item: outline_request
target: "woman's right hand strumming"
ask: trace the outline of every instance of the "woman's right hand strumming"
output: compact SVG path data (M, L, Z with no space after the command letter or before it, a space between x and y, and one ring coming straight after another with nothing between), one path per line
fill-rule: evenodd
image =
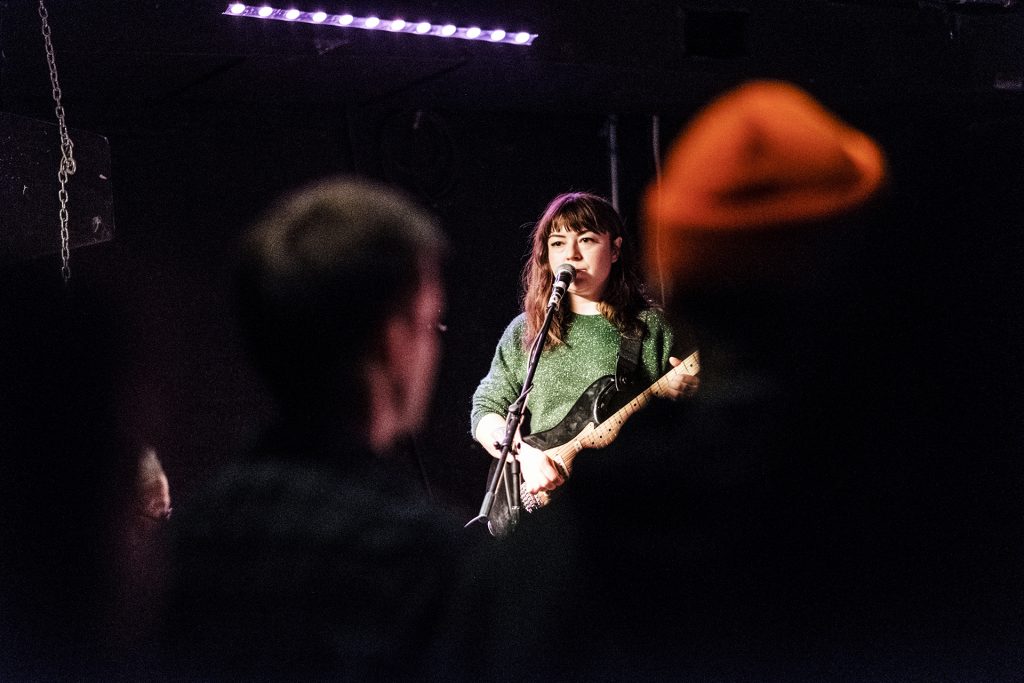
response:
M556 466L541 450L522 442L518 434L513 442L511 455L519 461L524 484L530 493L553 490L564 483L564 478ZM476 435L478 441L494 458L499 458L505 429L505 418L493 413L484 416L478 425Z
M564 482L564 478L552 460L546 456L544 452L526 443L520 443L517 456L520 463L524 484L531 493L535 494L541 491L552 491Z

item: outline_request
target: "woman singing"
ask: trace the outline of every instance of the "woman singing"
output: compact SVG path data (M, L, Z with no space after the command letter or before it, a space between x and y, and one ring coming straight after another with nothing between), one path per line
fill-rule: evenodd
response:
M645 388L682 361L673 356L673 330L645 294L636 257L625 238L622 220L609 202L593 194L576 192L559 195L550 202L532 232L532 254L523 271L523 312L507 326L499 342L489 370L473 395L471 416L472 432L477 441L496 458L501 454L496 444L504 435L507 410L521 392L531 348L542 328L556 270L563 264L571 264L577 273L552 321L527 404L528 412L521 428L523 435L541 432L557 426L589 386L600 377L616 373L622 337L642 339L636 371L636 387ZM531 493L553 490L563 483L563 474L542 451L525 443L516 443L524 483ZM700 380L691 374L671 373L667 395L673 399L695 392Z

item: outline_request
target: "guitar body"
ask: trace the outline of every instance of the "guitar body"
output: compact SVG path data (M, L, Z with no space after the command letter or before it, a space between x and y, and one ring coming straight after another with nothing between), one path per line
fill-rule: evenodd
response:
M629 400L632 396L625 396L616 392L614 376L608 375L597 379L587 388L565 416L557 425L545 431L523 436L522 441L543 451L566 443L575 438L589 424L600 424Z
M615 391L615 376L607 375L597 379L584 391L561 421L551 429L521 437L522 441L542 451L546 451L575 439L588 425L596 425L601 423L632 398ZM494 500L487 527L495 537L506 537L511 531L512 524L508 507L508 495L503 481ZM532 494L522 490L521 495L528 512L540 506ZM493 461L489 470L488 481L492 478L498 461ZM505 477L509 477L509 470L506 465ZM514 485L520 488L521 480ZM557 494L551 491L546 497Z
M634 395L616 391L613 375L600 377L587 388L559 424L545 431L524 436L523 441L541 450L550 458L566 477L570 476L572 461L577 454L585 449L603 448L614 441L622 427L632 414L646 406L652 397L669 395L670 376L683 373L695 375L700 371L699 351L695 351L679 364L644 390ZM508 487L515 485L519 487L523 508L530 512L546 505L558 491L531 494L521 482L509 482L507 476L503 476L502 486L507 488L505 494L499 489L487 524L493 536L503 537L510 533L514 525L508 507ZM496 466L496 460L491 466L490 481Z

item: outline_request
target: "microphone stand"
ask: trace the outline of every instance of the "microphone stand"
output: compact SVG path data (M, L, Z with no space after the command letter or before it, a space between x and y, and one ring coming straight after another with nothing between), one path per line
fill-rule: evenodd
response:
M506 425L497 466L489 483L478 515L464 526L468 527L476 522L485 522L490 515L514 439L522 420L526 401L533 387L532 383L548 331L565 290L556 290L549 301L543 325L532 347L521 394L510 406L507 412ZM519 521L521 502L519 479L520 470L519 461L513 457L509 467L509 476L505 478L505 486L508 497L511 525L512 530Z

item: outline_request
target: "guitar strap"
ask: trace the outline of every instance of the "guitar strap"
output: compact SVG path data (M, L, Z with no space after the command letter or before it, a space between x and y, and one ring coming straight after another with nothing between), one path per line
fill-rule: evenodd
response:
M622 392L635 384L640 361L643 336L631 337L620 333L620 343L615 374L615 387L617 392Z

